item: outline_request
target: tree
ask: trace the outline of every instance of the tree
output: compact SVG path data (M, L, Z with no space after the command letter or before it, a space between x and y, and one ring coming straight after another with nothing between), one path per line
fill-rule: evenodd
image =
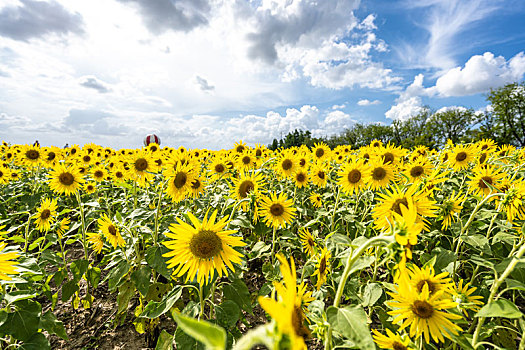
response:
M473 126L473 122L476 120L474 112L472 109L466 109L461 107L458 107L434 114L429 119L427 123L428 124L428 128L437 143L442 146L446 144L447 140L450 140L455 143L464 142L470 142L469 130Z
M495 132L497 137L495 141L499 143L506 143L524 147L525 145L525 82L508 84L503 87L493 90L488 94L487 99L492 104Z

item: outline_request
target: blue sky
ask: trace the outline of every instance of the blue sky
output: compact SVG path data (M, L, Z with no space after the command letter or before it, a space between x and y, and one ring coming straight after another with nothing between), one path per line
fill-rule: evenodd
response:
M218 149L229 148L240 139L251 145L268 142L295 129L311 130L316 137L337 134L356 123L390 123L395 119L405 119L425 106L438 110L443 107L460 106L481 110L487 108L486 94L490 89L524 79L525 70L525 8L523 0L404 0L335 0L325 1L303 0L89 0L3 0L0 4L0 139L13 143L32 143L36 138L44 145L82 144L92 142L117 148L138 147L147 133L155 133L161 137L163 145Z

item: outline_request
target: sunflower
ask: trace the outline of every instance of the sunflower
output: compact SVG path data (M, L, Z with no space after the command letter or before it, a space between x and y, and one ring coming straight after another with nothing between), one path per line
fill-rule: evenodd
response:
M299 168L303 168L304 169L308 168L308 163L309 165L311 155L307 152L300 152L300 153L296 155L296 160L297 158Z
M315 239L307 228L301 228L299 234L300 239L301 239L303 250L309 257L313 256L316 248L316 243Z
M13 260L18 258L19 254L15 252L2 252L7 245L7 243L0 241L0 280L9 280L13 279L9 275L17 274L19 273L15 266L17 262Z
M480 151L491 151L496 149L496 142L491 139L483 139L479 141L476 144Z
M275 167L275 171L285 177L291 177L293 173L297 170L298 166L298 162L297 157L293 153L288 150L284 150L280 155L276 163Z
M234 151L237 153L241 153L248 149L247 145L241 139L239 142L235 142L234 145Z
M113 181L118 184L124 183L128 178L127 172L123 167L123 166L119 164L120 165L115 165L111 171L110 175Z
M484 303L480 300L484 298L482 296L472 295L476 290L478 288L474 287L470 288L470 283L463 284L463 279L461 279L457 285L453 284L452 299L458 304L459 310L460 308L467 317L468 315L467 310L471 310L477 312Z
M324 165L320 163L316 163L312 166L311 171L311 176L310 178L313 184L318 186L319 187L325 187L327 184L329 176L329 167Z
M400 159L405 153L403 149L399 147L394 146L389 143L385 146L375 147L375 155L383 161L383 164L388 164L397 165Z
M456 196L454 190L450 198L443 200L440 206L440 212L439 216L442 220L442 230L446 230L448 227L456 218L453 214L460 213L463 207L461 205L464 200L466 196L462 196L459 192Z
M413 350L415 349L408 346L411 341L409 337L402 337L399 333L395 334L387 328L386 331L387 336L382 334L375 329L372 330L374 340L379 347L383 349L402 350Z
M369 162L370 164L366 180L372 190L374 190L387 187L390 182L394 181L396 177L394 171L394 167L390 164L385 164L384 165L382 161L374 160Z
M339 178L338 183L346 194L351 195L355 192L356 194L366 187L366 177L367 167L365 164L363 159L359 159L346 164L342 167L338 173Z
M79 164L85 167L89 167L91 165L95 162L95 156L92 152L91 154L85 151L82 151L76 156Z
M496 200L497 207L501 206L501 209L505 211L508 222L513 222L517 218L522 220L525 219L525 183L521 180L513 180L509 188L504 191L500 189L501 191L505 193L503 197Z
M322 200L321 196L317 193L313 192L309 197L310 202L311 202L314 207L319 208L322 206Z
M407 278L400 278L395 293L386 292L394 299L386 302L394 310L387 312L394 317L392 323L401 323L400 330L410 326L410 336L419 338L423 333L426 343L430 343L430 335L437 342L444 342L444 337L450 338L450 333L457 335L461 328L450 321L461 319L461 316L444 311L456 307L457 303L448 298L444 298L444 291L438 291L430 294L428 284L424 284L420 293L414 288L410 284Z
M382 141L378 140L379 139L376 139L372 140L369 146L370 147L378 148L383 146L383 145Z
M52 166L54 165L62 158L61 154L61 150L56 147L52 146L54 147L44 148L43 149L43 154L42 158L44 162L48 165Z
M109 217L105 214L103 214L102 217L97 220L99 226L99 230L105 237L111 245L116 249L117 245L122 247L125 246L125 242L120 233L118 228L114 225Z
M97 233L88 232L87 234L88 240L91 244L92 249L98 254L100 254L102 250L104 243L101 235Z
M308 185L309 179L309 175L307 171L302 168L299 168L293 175L293 180L296 187L300 188L305 187Z
M262 202L259 209L259 216L262 216L267 225L275 228L284 227L288 224L292 222L296 214L295 213L297 209L293 206L293 200L288 198L283 192L278 196L273 192L270 197L263 197Z
M26 145L25 147L24 145L20 155L22 164L27 166L34 167L38 166L41 162L43 153L40 147L38 146L30 145Z
M204 179L200 177L197 177L192 181L190 189L190 194L192 198L196 198L200 196L200 194L204 192L205 186Z
M240 171L244 170L248 170L254 167L256 163L256 158L254 154L251 150L247 149L240 154L238 155L237 162L237 167Z
M147 145L149 146L146 146L146 150L151 154L161 151L161 149L160 145L154 142L151 143Z
M468 168L469 164L474 160L474 150L471 145L457 145L449 152L448 159L452 167L455 171L459 171Z
M159 168L157 164L154 160L150 153L140 150L132 154L128 159L130 166L129 173L132 180L136 181L138 185L143 187L148 183L154 178L154 174L158 171Z
M312 149L311 153L314 160L318 162L322 162L326 160L329 160L331 156L331 151L330 147L323 142L319 143L316 143Z
M215 181L229 176L228 167L226 163L227 159L222 157L215 157L211 163L210 166L209 171L211 175L211 181Z
M418 215L418 219L417 222L425 222L425 229L428 229L428 224L425 219L425 217L436 217L435 211L437 210L436 202L428 198L423 190L418 191L418 187L416 185L412 185L409 187L400 187L396 185L391 188L393 189L385 189L383 193L378 193L378 198L379 200L374 209L372 214L376 228L382 230L388 229L393 221L394 212L402 216L401 206L408 207L409 200L413 204Z
M184 164L179 163L172 177L169 178L168 182L168 186L166 192L174 202L178 202L182 200L190 193L192 184L196 177L190 164L182 165Z
M171 224L170 231L164 234L173 240L162 242L170 251L162 256L170 258L167 262L168 268L174 268L173 276L180 277L186 274L186 282L195 278L202 285L206 284L214 277L215 271L220 277L228 275L227 267L234 271L233 263L240 264L244 255L236 251L234 247L246 246L241 237L233 236L236 230L223 230L228 223L226 216L215 223L217 211L216 209L208 219L208 211L201 223L193 214L187 213L188 217L194 227L177 218L178 224Z
M50 182L49 183L50 188L56 193L69 195L78 191L84 182L84 180L80 174L79 169L75 166L67 166L63 164L58 164L52 170L49 175Z
M84 191L89 194L91 194L95 192L96 190L96 183L94 182L86 182L83 187Z
M482 197L485 197L492 193L497 193L497 189L500 185L500 183L506 174L502 173L497 169L493 166L489 165L484 165L473 169L473 174L470 179L468 183L471 192Z
M418 221L417 211L412 201L412 198L408 198L405 206L405 203L398 204L401 214L394 212L392 217L393 221L392 226L393 227L396 241L399 245L410 247L417 244L417 238L420 232L423 230L424 226L423 222ZM408 247L409 258L411 258L411 251Z
M57 233L60 239L61 238L65 235L65 234L68 229L69 229L70 219L68 218L63 218L60 222L58 227L57 229Z
M92 178L96 181L99 182L103 181L107 176L107 171L104 167L100 166L95 166L91 171Z
M279 253L277 257L281 264L280 268L284 283L274 283L277 293L277 299L259 296L258 301L262 308L274 319L277 324L277 328L282 334L287 335L291 343L291 350L307 350L304 339L309 336L309 330L304 324L304 315L301 306L301 300L297 293L296 270L293 258L288 262L283 255Z
M263 177L262 173L257 173L251 174L247 172L242 172L238 178L232 178L233 183L232 194L233 197L238 200L242 200L248 197L250 193L256 194L259 193L259 189L263 181ZM245 211L248 203L244 202L242 206Z
M415 183L422 181L423 179L431 174L433 167L431 163L425 158L419 157L411 163L407 165L406 169L403 174L408 178L410 182Z
M316 268L315 273L311 276L317 276L316 287L318 291L322 285L326 282L327 276L330 271L331 265L331 252L326 249L324 246L320 251L317 257Z
M10 169L1 167L0 170L0 184L6 184L10 181L12 180L12 173Z
M421 269L417 266L413 265L408 270L409 280L412 287L419 293L421 293L425 284L428 288L429 296L431 296L435 293L442 291L448 293L452 292L453 288L453 283L451 279L447 277L449 272L443 272L437 275L436 276L432 266L426 266Z
M31 218L35 219L35 224L37 225L37 229L41 232L45 232L49 231L51 224L53 224L56 219L57 201L56 199L51 200L46 198L38 209L36 214Z

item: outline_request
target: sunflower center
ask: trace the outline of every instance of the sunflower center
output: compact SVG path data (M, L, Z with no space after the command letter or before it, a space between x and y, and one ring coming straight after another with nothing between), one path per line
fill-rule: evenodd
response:
M88 192L89 191L93 191L94 190L94 186L91 184L90 183L87 187Z
M324 274L326 270L326 258L327 257L323 256L320 262L319 268L319 272L320 274Z
M325 172L323 171L319 171L317 174L317 175L321 180L325 179Z
M216 173L222 173L226 170L225 169L224 165L220 164L216 164L218 165L215 165L214 169Z
M247 165L251 163L251 158L248 156L244 156L242 159L243 164Z
M488 149L488 145L486 144L484 144L481 148L481 150L485 150Z
M293 164L291 160L290 159L286 159L282 162L282 166L283 170L288 170L292 168Z
M303 159L300 159L299 163L301 167L304 167L306 163L306 159L302 158Z
M73 184L74 182L74 177L71 173L67 172L60 174L59 179L60 183L66 186L69 186Z
M144 171L148 166L148 162L147 160L143 158L140 158L136 160L134 164L136 170L139 171Z
M387 173L385 169L381 167L378 167L373 170L372 175L373 179L377 181L379 180L383 180L386 177Z
M308 329L304 326L303 321L303 314L300 306L295 305L292 314L292 324L295 334L304 338L306 338L310 335Z
M150 151L155 152L158 150L156 146L154 145L150 147Z
M257 149L255 152L256 157L258 157L262 156L262 151L261 149Z
M39 158L39 152L35 150L31 149L26 152L26 157L31 160L35 160Z
M213 257L218 255L222 250L222 243L221 239L217 235L215 231L203 230L194 235L191 240L189 244L189 248L193 255L199 258L204 259L209 259Z
M463 151L461 152L459 152L456 156L456 161L460 161L458 162L464 161L467 157L467 153Z
M193 181L191 187L193 189L199 189L201 185L201 182L197 179Z
M83 157L83 161L87 163L88 162L90 162L91 158L90 156L86 155L84 156Z
M392 163L394 160L394 155L392 153L388 152L383 155L384 159L383 164Z
M40 217L43 221L44 220L48 219L51 215L51 213L49 209L45 209L41 212Z
M410 171L410 175L415 178L419 177L424 173L424 169L423 167L418 165L418 166L413 167Z
M417 283L416 288L419 293L421 293L426 283L427 287L428 285L429 295L432 295L436 290L436 285L432 281L426 280L422 280Z
M239 153L242 153L244 150L245 149L244 146L240 145L236 147L236 151Z
M281 204L277 203L271 204L270 211L273 217L282 216L284 213L284 208Z
M392 349L395 350L407 350L408 348L404 345L401 343L397 341L394 341L392 344Z
M161 159L156 159L155 162L158 166L162 166L163 163Z
M408 202L406 198L401 198L403 199L396 199L394 203L391 207L391 210L395 212L400 215L402 215L401 209L400 206L401 204L408 208Z
M315 245L315 243L312 238L308 238L308 244L310 247L314 247Z
M487 157L487 153L483 153L479 159L479 161L480 163L484 163Z
M48 161L51 161L55 159L56 158L56 154L53 152L49 152L47 158Z
M0 169L0 178L4 176L2 175L4 175L2 171Z
M324 156L325 152L322 148L318 148L315 153L315 156L318 158L320 158Z
M96 170L98 171L95 171L94 175L96 178L100 178L103 177L104 174L103 173L101 170Z
M433 314L434 310L432 305L425 301L420 300L416 300L412 305L412 312L420 318L425 319L431 318Z
M238 193L241 198L246 198L249 193L254 189L254 185L252 181L248 180L245 180L240 184Z
M479 180L478 185L480 188L485 189L489 187L488 185L492 185L493 181L491 177L487 176L484 176Z
M73 148L71 151L72 156L74 154L76 154L77 150L76 148Z
M187 181L187 175L183 172L178 172L175 177L174 181L173 182L174 186L178 189L182 188L186 183Z
M350 171L347 177L348 181L353 184L358 183L361 179L362 175L360 171L356 169L352 169L354 170Z
M301 172L296 175L296 178L297 182L301 183L305 181L306 179L306 178L305 174Z
M123 174L121 171L117 171L115 174L116 177L120 179L121 177L122 179L124 175Z
M115 236L117 233L117 231L114 225L112 225L112 224L108 226L108 231L111 236Z

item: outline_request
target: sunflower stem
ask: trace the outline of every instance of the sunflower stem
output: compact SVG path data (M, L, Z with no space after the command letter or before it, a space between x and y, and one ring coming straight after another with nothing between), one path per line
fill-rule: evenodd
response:
M84 210L81 199L80 194L77 190L75 193L79 206L81 221L81 225L82 239L84 250L85 255L85 259L88 260L88 252L86 240L86 232L85 221Z
M336 297L335 295L333 306L338 308L339 307L346 282L350 274L352 267L357 260L370 246L374 246L382 244L388 244L394 241L394 235L381 235L374 237L370 238L362 245L355 251L349 254L348 259L336 292ZM325 341L325 349L330 350L332 347L332 326L330 325L326 334Z
M163 182L161 187L160 188L157 205L155 217L155 228L153 238L153 242L155 246L157 243L159 228L159 215L161 202L164 191L164 188L166 184L169 180L167 180Z
M272 239L271 256L272 265L274 265L275 261L274 252L275 243L276 235L276 229L277 228L273 227Z
M337 191L336 201L334 207L331 219L330 233L334 232L333 231L335 218L336 209L337 209L340 197L340 192L341 186L337 186L338 190Z
M199 283L199 290L200 308L200 312L198 318L199 321L202 317L204 313L205 304L204 301L203 291L203 287L202 283Z
M493 302L498 290L500 286L514 269L518 263L520 259L525 253L525 245L522 240L521 246L517 253L513 256L511 261L505 270L499 278L496 278L491 288L491 291L486 306ZM472 338L472 345L475 350L479 346L478 340L480 332L486 318L484 317L480 317Z

